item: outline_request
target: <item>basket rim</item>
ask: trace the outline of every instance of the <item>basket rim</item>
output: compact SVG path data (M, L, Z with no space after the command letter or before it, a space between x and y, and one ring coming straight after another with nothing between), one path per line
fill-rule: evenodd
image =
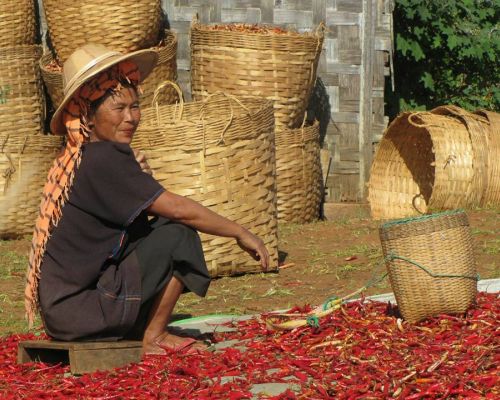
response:
M447 210L440 212L411 217L402 218L387 222L381 225L381 228L384 229L395 226L398 226L410 223L430 220L441 217L446 216L451 216L460 214L465 213L465 209L456 209L454 210Z

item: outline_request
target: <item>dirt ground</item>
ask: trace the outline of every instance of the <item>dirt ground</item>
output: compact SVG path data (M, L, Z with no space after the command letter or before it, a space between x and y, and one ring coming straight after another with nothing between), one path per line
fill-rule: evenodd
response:
M213 280L206 298L201 299L192 294L182 295L174 312L174 320L209 314L251 314L309 304L318 305L332 295L343 296L365 285L370 278L382 275L385 271L378 233L380 222L372 220L366 205L327 205L325 209L327 220L304 225L282 224L279 230L279 247L284 267L277 273L248 274L236 277L227 277ZM29 237L20 240L0 241L0 335L26 331L23 306L24 276L29 246ZM500 278L500 209L470 210L468 214L474 241L478 271L482 279ZM391 292L389 281L385 279L367 291L367 295Z

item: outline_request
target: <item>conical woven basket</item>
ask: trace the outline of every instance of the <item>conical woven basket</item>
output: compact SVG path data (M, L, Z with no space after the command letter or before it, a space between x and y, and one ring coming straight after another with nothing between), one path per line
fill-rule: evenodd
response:
M0 49L0 134L16 135L41 134L45 113L45 103L38 62L42 52L41 46L35 45L23 45L25 46L4 47Z
M321 201L321 171L319 137L319 124L316 120L312 125L292 130L282 130L276 133L276 170L278 217L279 222L307 223L318 219Z
M480 110L475 113L487 119L489 127L488 144L488 184L485 191L482 204L484 206L496 206L500 205L500 114L493 112L484 110Z
M23 45L31 45L35 44L36 36L36 28L35 7L34 0L0 0L0 47L7 47Z
M172 31L166 30L163 38L158 45L152 48L157 51L159 59L155 67L151 73L141 85L142 93L140 97L140 101L141 107L150 107L154 92L158 84L166 80L176 81L177 77L177 66L176 62L177 42L177 36ZM45 86L54 106L57 107L64 98L63 88L62 67L49 52L40 59L40 68ZM176 102L177 98L177 94L173 88L167 88L160 96L160 102L163 104L171 104Z
M238 96L255 96L264 97L274 102L275 121L276 129L300 127L311 91L315 83L317 66L324 38L322 26L314 33L293 33L283 34L273 33L272 29L267 33L259 33L214 29L195 20L191 26L190 38L191 42L191 81L193 98L200 100L204 97L219 90Z
M464 123L451 116L434 114L426 112L402 113L388 127L374 157L369 183L369 200L373 219L393 219L423 214L430 210L442 210L476 206L478 197L473 195L476 159L469 132Z
M161 7L160 0L44 0L43 4L49 33L52 45L58 60L62 63L78 48L87 43L93 43L105 45L111 49L125 53L154 46L159 40L161 21Z
M273 112L272 103L260 98L235 99L231 96L217 94L202 102L181 103L177 105L164 105L143 110L146 123L140 125L132 143L132 147L142 150L146 156L156 179L169 190L197 201L224 216L243 225L263 240L269 250L271 258L271 269L278 269L275 165ZM212 277L261 271L260 264L252 259L236 245L234 239L218 237L202 234L202 242L209 271ZM182 99L181 92L177 84L167 83L174 86ZM158 87L156 94L160 91L165 84Z
M38 214L42 191L47 178L47 174L57 153L63 144L63 137L59 136L37 135L11 135L0 133L0 237L15 236L32 233L36 218Z
M457 210L442 213L389 222L379 227L380 238L392 288L401 314L406 320L413 322L443 313L464 313L474 301L477 290L477 276L472 239L467 217L463 211Z

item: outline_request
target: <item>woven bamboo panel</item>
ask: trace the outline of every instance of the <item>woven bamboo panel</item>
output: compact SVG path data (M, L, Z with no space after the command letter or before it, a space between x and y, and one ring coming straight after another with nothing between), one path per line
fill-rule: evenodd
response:
M319 124L316 120L315 124L292 130L282 130L276 133L276 172L277 194L278 221L283 222L308 223L318 219L320 207L322 190L321 183L321 172L319 138Z
M486 192L489 185L489 181L488 177L489 173L488 169L500 161L489 158L490 127L487 119L478 115L470 113L456 106L448 105L438 107L432 110L431 113L441 115L447 115L455 118L464 124L468 130L473 152L474 167L472 180L469 191L466 195L466 203L470 206L480 206L484 203Z
M73 51L87 43L95 43L104 45L112 49L125 53L154 46L159 40L161 21L161 6L159 0L145 0L141 1L131 0L43 0L47 25L51 41L58 59L62 64Z
M379 231L382 247L391 284L400 312L407 321L414 322L443 313L464 313L474 301L477 290L477 277L472 238L466 214L462 210L413 218L408 220L399 220L382 225Z
M243 225L263 240L271 255L271 270L277 269L277 224L273 110L271 102L258 98L237 100L216 94L205 102L196 102L174 105L159 106L158 111L154 108L145 109L142 114L149 123L140 125L131 146L144 152L157 180L169 190L197 201L224 216ZM260 264L252 259L235 244L234 239L201 234L208 270L213 277L261 271Z
M156 66L146 80L141 84L142 94L140 98L140 103L141 107L151 106L154 91L158 84L166 80L176 81L177 77L176 52L177 48L177 37L173 32L166 30L164 34L164 38L159 42L157 46L153 47L158 53L159 58ZM63 89L62 67L49 52L40 59L40 66L42 77L54 107L57 107L64 98ZM169 88L160 94L160 102L163 104L171 104L177 101L177 94L173 88Z
M42 52L41 46L33 45L23 45L25 46L4 47L0 49L0 134L16 135L38 134L42 131L42 126L45 115L45 103L38 62Z
M0 0L0 47L7 47L23 45L31 45L35 44L36 36L36 25L34 0Z
M191 27L191 78L192 94L195 99L200 99L219 90L239 96L246 96L250 95L264 97L274 102L275 123L277 130L287 128L296 128L301 124L316 77L316 72L324 36L321 28L314 34L309 33L277 34L214 30L207 26L194 21Z
M462 123L453 117L422 112L423 113L403 113L392 122L379 145L372 164L368 197L373 218L378 219L389 219L406 217L425 213L428 209L441 210L472 206L476 205L467 194L471 192L474 176L474 152L467 127Z
M35 135L11 135L0 132L0 237L6 237L32 233L39 208L42 190L46 181L48 171L55 157L63 142L63 138L59 136Z
M488 147L488 184L485 191L482 205L487 206L496 206L500 205L500 114L494 112L481 110L476 112L477 114L487 118L489 124Z

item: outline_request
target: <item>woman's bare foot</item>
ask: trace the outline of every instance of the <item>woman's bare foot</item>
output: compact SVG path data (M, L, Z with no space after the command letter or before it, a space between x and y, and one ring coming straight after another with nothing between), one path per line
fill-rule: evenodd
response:
M174 335L167 332L165 332L155 338L149 338L145 336L143 340L143 354L148 355L164 355L171 351L175 352L180 351L191 353L193 352L206 350L209 347L204 343L191 338Z

